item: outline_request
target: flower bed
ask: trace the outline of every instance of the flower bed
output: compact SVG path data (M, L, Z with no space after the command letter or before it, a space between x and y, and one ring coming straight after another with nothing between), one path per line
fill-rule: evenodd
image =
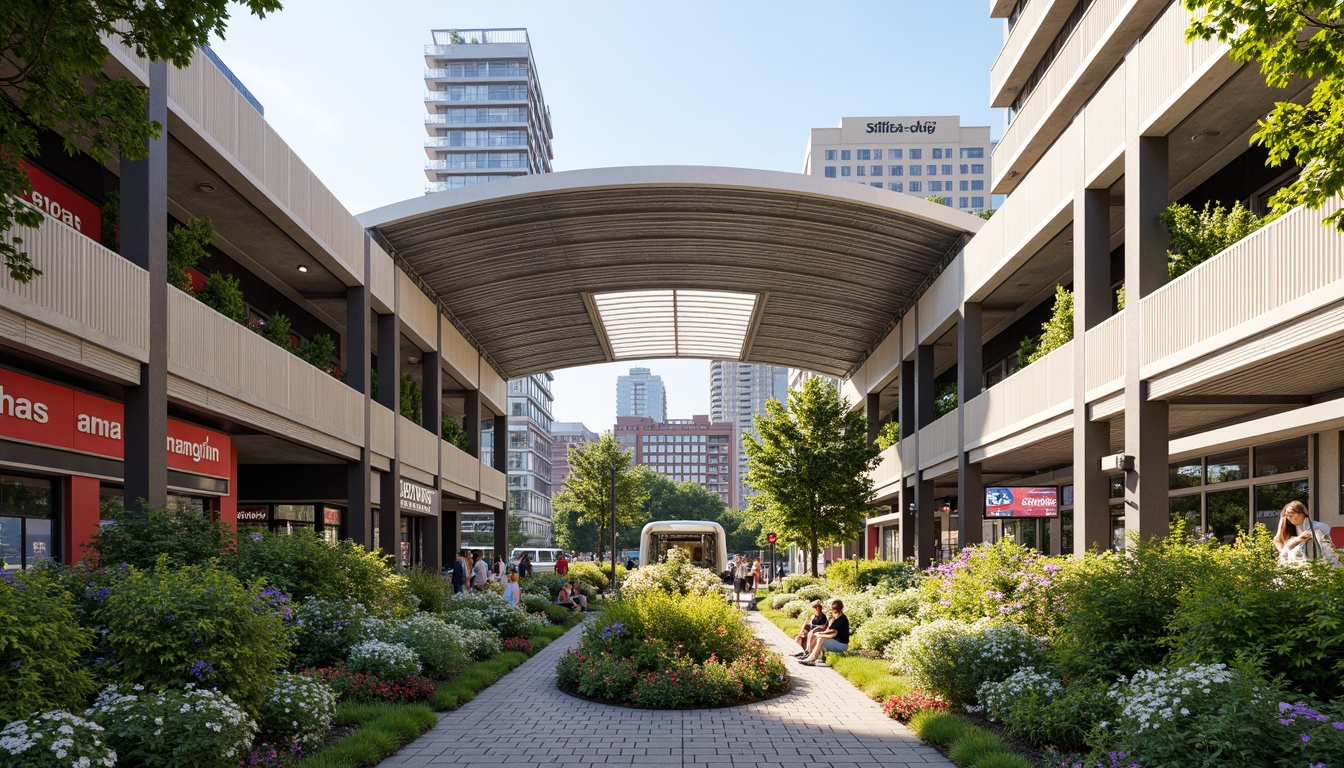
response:
M588 626L578 648L565 653L557 665L558 686L569 693L609 703L655 709L731 706L768 698L787 692L792 684L781 657L756 640L740 614L717 596L686 595L654 589L606 604L602 618Z

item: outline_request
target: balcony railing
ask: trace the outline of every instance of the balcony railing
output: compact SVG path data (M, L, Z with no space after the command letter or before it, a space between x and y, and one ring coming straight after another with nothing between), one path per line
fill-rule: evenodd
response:
M1072 400L1074 352L1073 343L1068 343L1026 367L964 404L968 447L978 446L1045 421L1071 408Z
M880 493L888 486L899 484L903 476L899 442L883 450L880 456L881 462L872 472L874 490Z
M1041 20L1057 0L1037 0L1026 5L1021 15L1011 29L1002 49L991 69L991 99L995 98L1002 91L1010 73L1022 64L1021 59L1026 45L1037 33Z
M474 492L479 489L481 468L480 461L455 445L443 440L441 450L442 454L441 475L444 480L455 484Z
M923 469L955 457L958 451L959 435L959 422L958 415L954 409L919 431L918 449L919 453L919 467Z
M431 474L436 474L439 468L438 446L441 441L438 435L426 429L420 424L397 414L398 427L397 438L399 459L408 465Z

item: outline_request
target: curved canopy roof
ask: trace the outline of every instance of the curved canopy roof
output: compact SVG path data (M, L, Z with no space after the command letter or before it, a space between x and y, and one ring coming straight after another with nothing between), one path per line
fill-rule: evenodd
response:
M715 167L620 167L523 176L415 198L368 212L358 218L451 312L458 324L507 378L573 366L626 359L678 357L737 359L844 375L860 364L936 267L984 223L981 219L914 197L849 182L779 172Z

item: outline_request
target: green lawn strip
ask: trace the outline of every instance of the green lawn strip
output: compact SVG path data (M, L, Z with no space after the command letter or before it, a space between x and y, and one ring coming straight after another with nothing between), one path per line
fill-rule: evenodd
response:
M450 681L439 685L429 702L433 709L439 711L453 710L470 701L481 691L527 660L528 656L521 652L511 651L502 653L490 659L471 663L456 677Z
M891 670L891 663L884 659L834 653L827 653L826 663L871 698L884 705L891 697L911 692L913 687L907 678L894 674Z
M758 613L785 632L789 637L793 637L797 634L803 623L802 619L788 617L783 611L775 610L768 607L768 603L764 601L758 603Z
M361 768L375 765L430 728L437 722L437 717L426 704L368 703L345 703L338 708L336 723L343 725L361 725L359 729L348 734L321 751L305 758L299 764L300 768Z
M1031 762L1014 752L1012 747L997 734L974 725L961 716L946 711L926 710L916 714L909 722L910 729L924 741L934 746L946 748L948 759L961 768L1031 768Z

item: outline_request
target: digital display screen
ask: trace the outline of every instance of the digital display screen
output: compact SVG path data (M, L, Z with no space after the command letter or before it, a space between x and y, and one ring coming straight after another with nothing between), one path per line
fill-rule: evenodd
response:
M986 487L985 492L985 518L1045 518L1058 517L1058 487Z

